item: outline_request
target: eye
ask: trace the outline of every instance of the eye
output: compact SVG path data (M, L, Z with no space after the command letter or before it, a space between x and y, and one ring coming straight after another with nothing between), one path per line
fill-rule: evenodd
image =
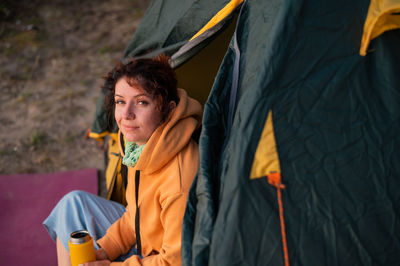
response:
M116 106L117 105L124 104L125 102L123 100L117 99L115 101Z
M148 105L148 102L144 100L139 100L137 104L139 105L143 105L144 106Z

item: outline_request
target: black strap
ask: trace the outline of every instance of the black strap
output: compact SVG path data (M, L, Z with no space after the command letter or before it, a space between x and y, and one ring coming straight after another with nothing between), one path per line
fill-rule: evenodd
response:
M126 191L127 187L127 182L128 170L127 166L121 163L121 169L120 174L121 172L122 183L120 189L121 191L123 185ZM125 151L125 145L122 133L121 132L120 139L120 144L123 151Z
M127 176L128 170L127 166L121 163L121 173L122 183L120 189L121 191L122 187L122 185L125 189L126 190L127 188Z
M140 234L140 219L138 201L139 189L140 175L140 171L136 169L135 176L135 193L136 205L135 226L135 230L137 246L137 255L142 256L142 252ZM127 166L121 164L121 172L122 182L126 190L127 186L127 174L128 170ZM123 151L125 148L122 132L120 138L120 143Z
M140 175L140 171L138 170L136 170L135 175L135 189L136 207L135 226L136 239L137 245L137 255L142 256L142 252L140 234L140 223L139 210L138 203L139 187Z

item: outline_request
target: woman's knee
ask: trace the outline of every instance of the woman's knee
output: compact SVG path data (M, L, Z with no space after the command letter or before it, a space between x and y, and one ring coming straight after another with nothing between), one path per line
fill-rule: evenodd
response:
M74 190L64 195L62 199L59 202L59 204L68 204L80 202L84 201L85 197L86 199L89 193L81 190Z

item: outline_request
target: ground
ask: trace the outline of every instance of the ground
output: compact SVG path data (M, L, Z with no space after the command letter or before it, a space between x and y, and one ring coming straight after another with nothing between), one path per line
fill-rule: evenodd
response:
M103 76L122 55L150 1L128 0L93 0L89 1L75 0L24 0L18 1L8 0L0 2L0 174L33 173L46 173L94 167L100 170L100 174L104 172L104 158L101 143L85 137L94 117L95 107Z

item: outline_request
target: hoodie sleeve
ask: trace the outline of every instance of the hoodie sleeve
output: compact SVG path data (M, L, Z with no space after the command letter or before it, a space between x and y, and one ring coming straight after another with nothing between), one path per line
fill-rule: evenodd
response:
M132 223L133 219L131 219L131 215L128 207L127 210L122 217L115 222L107 231L104 237L100 238L97 242L105 251L110 259L113 260L119 256L128 252L131 247L136 243L135 233L134 230L134 226Z
M148 265L181 265L181 238L182 224L187 198L187 193L178 193L167 197L161 202L162 210L160 217L164 228L164 233L162 247L159 254L148 256L142 259L137 256L133 256L122 262L114 262L110 265L123 265L127 266Z

